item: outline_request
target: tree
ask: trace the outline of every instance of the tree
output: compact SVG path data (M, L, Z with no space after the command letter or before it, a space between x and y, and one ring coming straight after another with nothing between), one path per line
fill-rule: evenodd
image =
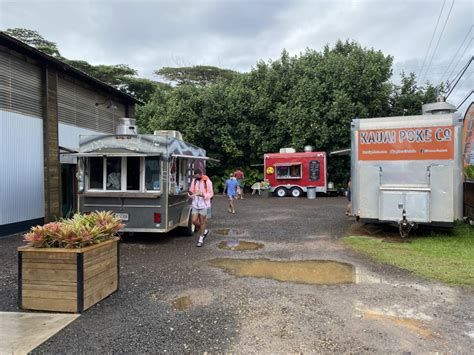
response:
M168 84L151 80L144 78L126 76L122 78L123 84L118 88L124 92L136 98L144 103L150 101L157 90L170 90L173 88Z
M219 168L210 167L210 174L218 174L227 168L262 162L264 153L277 151L282 147L290 146L300 150L307 144L313 145L317 150L330 151L350 146L350 120L355 117L369 117L385 115L389 112L389 100L392 87L390 82L392 58L372 49L366 49L354 42L337 42L334 47L327 46L321 53L310 49L293 58L284 50L278 60L266 63L261 61L248 73L237 75L231 81L219 80L202 85L184 81L166 93L158 93L140 110L138 115L148 131L159 129L179 129L186 139L205 148L210 156L221 161ZM346 181L350 165L345 159L329 165L332 181Z
M174 83L179 86L184 85L204 86L215 83L219 80L225 80L227 81L232 79L240 73L228 69L224 69L213 66L201 66L186 67L165 67L155 71L155 75L159 76L172 83Z
M143 102L147 102L153 95L157 88L172 88L169 84L159 82L144 78L139 78L136 70L124 64L112 65L94 65L82 60L71 60L65 59L64 62L86 73L95 78L115 87L124 92L133 96Z
M58 49L56 43L47 40L42 37L37 31L21 28L14 28L8 29L5 32L9 35L53 57L62 58Z
M414 73L410 73L408 76L403 73L401 75L401 85L394 85L392 91L390 102L391 107L390 116L421 115L422 105L431 102L435 102L437 94L442 88L440 87L435 87L428 83L426 87L417 87L416 76Z
M123 85L123 77L132 77L137 75L137 71L124 64L112 65L93 65L83 60L76 60L64 59L63 61L68 64L90 75L97 79L114 86L118 86Z

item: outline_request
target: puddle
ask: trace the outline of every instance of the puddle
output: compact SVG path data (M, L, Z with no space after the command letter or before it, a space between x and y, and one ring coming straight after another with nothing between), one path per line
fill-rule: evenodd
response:
M225 236L232 236L241 235L245 233L242 230L229 228L222 228L220 229L214 229L212 230L213 234L215 234Z
M385 313L369 310L367 310L362 313L363 318L368 319L382 321L382 322L395 324L397 326L402 327L416 334L426 338L433 338L435 334L429 329L423 325L422 321L416 319L400 317L392 315L384 314Z
M218 248L225 250L245 251L252 250L257 250L263 248L264 246L263 244L254 242L242 241L236 239L232 239L227 241L222 241L218 244Z
M274 261L266 259L240 259L221 258L208 261L211 266L222 268L228 273L238 277L254 277L271 279L283 282L289 282L307 284L332 284L353 283L355 274L353 266L349 264L340 262L321 260L293 261Z
M192 301L190 296L182 296L184 297L180 297L173 300L171 302L172 307L176 310L182 311L185 310L191 306L193 302Z

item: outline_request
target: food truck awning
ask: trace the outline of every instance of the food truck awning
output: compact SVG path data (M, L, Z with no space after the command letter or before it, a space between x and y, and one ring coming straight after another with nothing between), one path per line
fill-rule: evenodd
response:
M170 156L180 158L196 159L209 160L219 162L219 160L208 157L202 156L185 155L179 154L173 154Z
M66 155L78 157L128 157L128 156L133 157L137 157L156 156L160 155L162 154L154 153L149 153L151 154L143 153L128 153L108 152L94 152L90 153L64 153L64 155Z
M351 154L351 150L350 148L348 149L344 149L330 152L330 155L349 155Z
M62 153L65 155L77 157L128 157L130 156L137 157L158 156L163 154L155 153L148 153L136 152L138 153L130 152L85 152L81 153ZM194 159L209 160L219 162L219 160L208 157L202 156L184 155L176 154L172 154L171 157L182 158Z

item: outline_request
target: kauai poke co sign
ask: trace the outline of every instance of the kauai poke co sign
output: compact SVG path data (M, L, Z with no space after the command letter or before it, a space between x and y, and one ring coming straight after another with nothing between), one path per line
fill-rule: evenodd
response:
M451 126L440 126L438 127L424 127L408 128L386 129L364 130L359 131L358 144L358 160L450 160L454 159L454 128Z

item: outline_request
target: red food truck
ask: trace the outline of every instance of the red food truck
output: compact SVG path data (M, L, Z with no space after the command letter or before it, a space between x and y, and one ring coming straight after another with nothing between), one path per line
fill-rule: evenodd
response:
M314 152L310 151L300 152L295 152L294 149L282 148L279 153L268 153L264 155L264 161L265 177L271 186L270 191L274 193L279 197L291 196L294 197L299 197L310 188L315 188L316 192L327 193L326 152Z

